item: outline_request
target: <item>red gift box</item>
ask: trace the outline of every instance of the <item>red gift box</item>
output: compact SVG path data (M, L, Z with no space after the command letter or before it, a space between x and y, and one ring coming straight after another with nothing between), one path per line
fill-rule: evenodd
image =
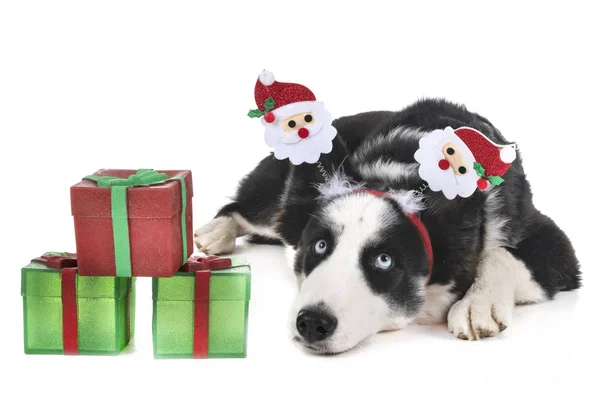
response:
M76 243L80 276L134 276L171 277L184 264L193 251L192 202L193 190L191 170L176 171L130 170L103 169L71 187L71 204L75 227ZM148 183L137 180L141 173L143 178L145 173L153 174L163 179ZM127 257L128 261L123 272L123 255ZM122 204L123 208L119 214L117 204Z

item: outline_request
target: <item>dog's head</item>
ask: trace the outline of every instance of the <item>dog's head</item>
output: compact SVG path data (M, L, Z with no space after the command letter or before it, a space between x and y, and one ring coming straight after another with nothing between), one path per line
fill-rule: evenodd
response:
M377 332L405 327L416 317L422 305L431 264L428 238L413 215L419 210L420 200L411 192L381 194L362 190L338 175L322 191L322 203L307 225L297 247L294 262L295 273L301 280L301 289L292 311L292 327L294 340L305 348L320 354L331 354L346 351Z

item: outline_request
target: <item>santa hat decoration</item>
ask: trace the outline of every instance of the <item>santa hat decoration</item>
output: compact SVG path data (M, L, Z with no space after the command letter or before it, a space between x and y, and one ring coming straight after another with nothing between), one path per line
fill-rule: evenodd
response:
M483 191L488 187L488 183L499 185L505 181L500 177L505 174L510 167L512 162L516 159L516 148L515 144L505 145L498 145L477 130L467 127L460 127L453 132L462 140L472 153L476 161L474 168L477 173L481 178L477 183L478 187Z
M268 123L274 122L277 116L282 117L296 113L311 111L316 103L316 98L312 91L303 85L292 83L286 83L275 81L274 74L268 71L263 71L258 78L255 87L255 99L258 109L249 110L248 116L252 118L259 118L264 116L264 120ZM286 107L286 110L277 111L282 107Z

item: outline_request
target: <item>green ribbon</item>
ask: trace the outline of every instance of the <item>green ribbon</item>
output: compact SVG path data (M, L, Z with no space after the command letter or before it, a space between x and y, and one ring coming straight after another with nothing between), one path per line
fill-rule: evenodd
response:
M111 188L111 214L113 230L116 276L121 277L132 277L130 243L129 234L127 204L127 188L131 187L146 186L160 184L170 180L179 180L181 184L181 196L182 200L181 217L182 249L183 247L182 260L183 265L187 260L187 239L186 212L187 200L185 179L181 176L169 179L167 174L163 173L159 173L152 169L140 169L134 174L125 179L112 176L97 176L91 175L84 177L95 182L99 188Z

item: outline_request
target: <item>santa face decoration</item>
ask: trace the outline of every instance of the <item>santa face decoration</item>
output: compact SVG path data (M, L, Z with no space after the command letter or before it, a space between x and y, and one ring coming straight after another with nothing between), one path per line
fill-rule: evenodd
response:
M323 103L317 101L313 93L307 88L301 85L288 83L282 83L275 81L272 73L264 71L259 77L255 87L255 98L258 109L252 110L247 114L251 117L262 117L262 122L265 127L265 140L269 147L273 148L275 157L280 160L289 159L295 165L306 163L316 163L321 155L332 151L332 141L338 132L332 125L332 116L326 111Z
M435 130L422 137L419 142L419 147L414 156L415 160L420 163L419 170L420 177L428 183L430 189L434 191L442 191L446 198L453 199L458 195L464 198L471 196L477 189L486 190L490 184L499 186L503 181L501 177L508 169L516 157L515 144L500 146L475 129L464 127L454 130L450 126L443 130Z

